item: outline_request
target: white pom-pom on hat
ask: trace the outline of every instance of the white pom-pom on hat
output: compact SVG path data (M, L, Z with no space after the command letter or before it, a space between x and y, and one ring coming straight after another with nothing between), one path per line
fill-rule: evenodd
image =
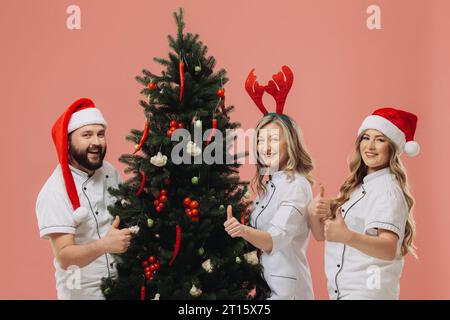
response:
M418 155L420 152L420 145L415 141L409 141L405 143L404 150L407 155L412 157Z

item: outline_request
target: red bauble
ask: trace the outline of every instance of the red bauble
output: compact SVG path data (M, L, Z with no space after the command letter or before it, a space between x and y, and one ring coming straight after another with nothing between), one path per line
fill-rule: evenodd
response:
M155 263L154 265L156 269L154 270L159 270L161 266L160 263L156 262L158 263Z
M157 261L155 256L151 256L148 258L148 262L151 264L155 264L156 262Z
M145 268L144 271L146 273L152 272L155 270L152 270L151 266L149 266Z
M178 122L178 128L184 128L184 124L180 122L179 124Z
M154 206L156 207L160 204L160 200L156 199L155 201L154 199Z
M170 178L166 177L168 178L165 178L163 182L164 182L165 185L169 185L171 182Z
M185 208L185 212L187 215L191 215L191 209L187 208L186 210Z
M225 96L225 90L222 88L221 88L217 91L217 95L221 98L224 98Z
M141 265L142 265L143 268L145 268L149 266L149 265L148 261L143 261Z
M160 190L160 195L165 195L166 197L167 193L167 190L163 189Z
M184 206L186 206L186 207L190 205L191 201L192 200L188 197L186 197L183 201Z
M152 263L152 266L151 264L149 268L151 272L153 272L157 270L154 263L153 265Z
M191 209L195 209L199 208L199 204L198 201L194 200L195 201L191 201L189 205L189 206Z
M149 280L151 280L153 278L153 274L150 272L146 272L145 274L145 278Z
M177 127L177 125L178 125L176 120L172 120L171 119L170 124L171 129L173 127Z
M161 195L163 196L160 196L159 200L162 202L168 201L167 200L167 196L165 195Z
M147 86L150 90L154 90L156 88L156 84L152 82L150 82Z
M169 130L168 129L166 133L167 137L171 137L173 133L173 131L174 130L170 129Z
M193 217L198 216L199 212L198 209L191 209L191 214Z
M163 209L163 207L159 206L154 209L159 213L161 213Z

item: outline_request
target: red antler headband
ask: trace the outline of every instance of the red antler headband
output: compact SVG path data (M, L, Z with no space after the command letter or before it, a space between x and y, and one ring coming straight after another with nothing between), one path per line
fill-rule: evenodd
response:
M284 105L288 94L292 86L293 80L293 73L291 69L287 66L283 66L281 71L271 77L274 80L270 80L266 86L262 86L256 81L256 77L254 73L254 69L251 70L246 80L245 84L245 88L247 92L261 112L265 115L269 114L262 101L262 97L265 91L274 97L276 104L276 114L283 114Z

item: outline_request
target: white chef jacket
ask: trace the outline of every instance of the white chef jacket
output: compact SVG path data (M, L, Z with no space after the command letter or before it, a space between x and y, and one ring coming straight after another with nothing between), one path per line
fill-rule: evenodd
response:
M268 299L313 299L314 297L309 266L306 256L306 251L309 238L309 226L307 220L307 207L312 198L311 185L304 176L296 173L293 180L289 181L287 174L282 171L277 171L273 175L271 180L267 181L267 191L264 197L255 199L255 207L251 214L250 225L257 229L269 232L273 241L273 247L270 253L262 252L260 260L263 267L264 277L272 291L272 296Z
M403 259L401 253L401 246L404 236L406 223L408 215L408 207L404 195L398 182L388 167L370 174L365 177L362 184L353 192L349 200L342 206L341 211L347 226L351 231L376 236L379 228L394 232L399 237L396 256L393 261L387 261L369 256L350 246L339 243L325 241L325 270L328 282L328 288L330 299L350 299L354 300L367 299L398 299L400 288L399 283L403 267Z
M107 191L109 187L117 188L121 180L117 170L105 160L102 166L90 177L84 172L69 165L74 180L81 206L88 209L90 213L86 219L77 226L73 216L73 208L66 191L61 166L58 165L39 193L36 205L36 211L40 235L44 239L49 239L49 235L53 233L60 233L73 234L77 245L86 244L98 240L105 235L111 226L114 219L107 210L107 206L113 204L116 200ZM101 256L83 268L62 270L55 257L54 262L57 293L58 299L104 299L100 286L102 277L116 277L117 273L114 256L107 254Z

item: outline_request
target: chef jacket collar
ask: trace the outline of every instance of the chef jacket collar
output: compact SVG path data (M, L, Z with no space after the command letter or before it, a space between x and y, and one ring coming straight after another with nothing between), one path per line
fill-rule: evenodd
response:
M388 167L381 169L374 172L365 176L363 179L363 184L366 184L381 176L388 174L390 174L390 168Z
M69 163L69 167L72 172L86 179L90 178L88 174L88 173L85 172L72 166ZM97 170L96 169L91 177L91 178L99 171Z
M275 181L279 180L280 179L283 177L284 172L283 170L279 170L279 171L274 172L272 175L270 180Z

